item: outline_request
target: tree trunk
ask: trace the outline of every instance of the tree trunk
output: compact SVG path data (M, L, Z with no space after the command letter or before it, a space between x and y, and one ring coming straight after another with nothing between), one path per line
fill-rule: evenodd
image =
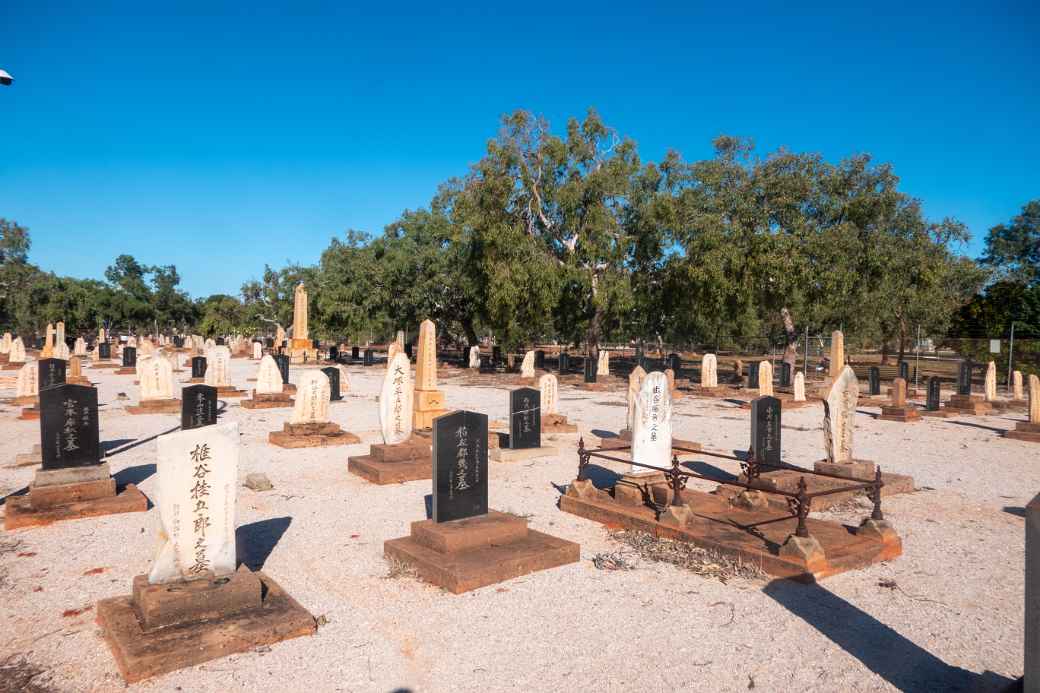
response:
M899 341L898 362L903 362L906 350L907 336L907 328L904 320L900 320L899 327Z
M787 307L783 307L780 312L783 323L786 336L786 344L783 357L783 361L789 364L792 374L796 371L797 357L798 337L791 314Z
M466 336L468 346L479 345L479 340L474 328L472 320L469 318L464 318L462 321L462 326Z
M602 317L602 309L598 304L596 300L598 295L598 275L594 270L591 274L591 295L593 307L593 315L585 335L586 347L586 353L598 353L598 349Z

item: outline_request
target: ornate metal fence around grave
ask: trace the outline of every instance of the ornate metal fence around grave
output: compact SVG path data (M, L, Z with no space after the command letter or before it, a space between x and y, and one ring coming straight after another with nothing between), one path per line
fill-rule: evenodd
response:
M881 508L881 491L883 484L880 468L876 467L875 478L870 481L810 470L787 464L774 465L757 461L751 451L744 459L722 453L673 446L673 450L681 452L734 460L740 463L747 482L719 479L681 468L677 455L673 454L670 468L655 466L613 456L600 449L592 450L585 448L584 440L581 436L578 445L579 464L577 480L586 480L585 472L593 457L638 467L663 473L671 490L670 505L683 507L682 492L691 478L785 497L792 517L797 519L795 536L803 538L810 537L806 523L813 499L834 494L865 490L873 504L870 519L881 522L884 518ZM764 470L789 471L801 473L797 492L768 488L754 484ZM835 479L850 483L840 486L808 493L805 475ZM659 517L666 507L659 506L652 496L644 499ZM630 450L631 445L606 449L612 452ZM778 518L754 525L775 522L786 518Z

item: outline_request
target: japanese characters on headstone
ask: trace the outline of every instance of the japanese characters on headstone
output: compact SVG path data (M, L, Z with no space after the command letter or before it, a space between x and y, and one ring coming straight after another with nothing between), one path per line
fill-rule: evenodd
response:
M957 395L968 396L971 394L971 385L973 370L973 365L972 360L968 359L960 363L957 385Z
M521 388L510 392L510 424L509 445L510 449L540 448L541 417L540 398L540 391L532 388Z
M992 402L997 400L997 385L996 378L997 374L995 362L991 360L988 364L985 376L984 387L985 397L986 401Z
M381 430L384 443L390 445L401 443L409 439L413 430L413 412L414 392L410 369L410 363L406 355L399 353L389 362L379 400L379 410Z
M827 397L824 401L824 423L823 427L826 461L832 463L848 463L853 461L853 441L854 419L859 393L859 385L858 380L852 368L845 366L833 384Z
M283 392L283 377L278 363L272 355L268 354L262 357L258 369L255 386L254 390L255 394L278 394Z
M219 577L236 571L235 522L239 456L239 436L237 423L232 422L186 430L159 436L157 470L159 515L161 522L160 545L148 576L150 585L204 577Z
M207 367L205 377L205 383L218 388L231 386L230 375L230 351L227 346L220 345L213 347L207 351L206 356Z
M98 415L97 391L94 387L68 384L63 384L40 392L42 469L47 470L71 467L80 467L101 464Z
M542 375L539 379L540 401L543 414L553 414L557 413L559 393L558 390L558 382L556 376L550 373Z
M330 386L330 401L339 401L343 399L340 393L340 370L336 367L328 367L320 369L328 378Z
M633 462L658 467L668 467L671 462L672 440L672 399L665 373L655 371L647 375L643 382L636 399L633 424L631 453ZM636 474L652 471L633 464L631 473Z
M433 520L438 523L483 515L488 512L488 417L480 413L465 411L456 411L436 418L433 423Z
M38 361L38 390L42 390L66 383L66 369L67 361L59 358L51 358Z
M132 368L136 366L136 347L127 346L123 348L122 357L122 366L125 368Z
M714 388L718 386L717 373L717 359L716 355L712 353L708 353L702 357L701 372L701 387L706 388Z
M751 403L751 453L757 463L774 466L779 466L781 462L781 403L779 399L769 396L754 398Z
M324 423L329 421L330 384L328 378L323 372L316 370L307 370L300 374L293 412L290 420L290 424Z
M207 368L207 359L203 356L196 356L191 359L191 378L204 378Z
M939 411L940 407L940 398L941 384L940 380L937 376L933 376L928 379L926 407L927 411Z
M202 384L195 384L182 389L182 406L181 429L186 430L215 424L217 420L217 388Z
M169 361L160 355L142 357L139 363L138 374L141 392L141 400L174 399L174 384L172 367Z
M23 398L35 397L39 392L39 382L40 384L38 361L29 361L24 364L19 371L16 383L16 398Z
M869 388L868 393L871 396L875 396L880 395L880 369L876 366L871 366L868 371L868 384Z

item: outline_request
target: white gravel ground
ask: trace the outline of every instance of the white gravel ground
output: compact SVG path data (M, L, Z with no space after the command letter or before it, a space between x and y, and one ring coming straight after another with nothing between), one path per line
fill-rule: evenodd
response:
M222 417L241 422L241 479L253 471L268 474L276 489L262 493L239 490L240 549L312 613L327 619L315 636L279 643L261 652L236 655L130 686L137 691L436 691L677 690L722 691L996 690L1022 672L1023 570L1023 507L1040 488L1040 445L1002 439L992 428L1010 428L1021 414L905 424L876 421L867 406L857 418L856 457L875 460L887 471L911 474L922 491L886 500L884 510L903 538L904 555L893 562L830 578L819 584L717 582L669 565L642 562L633 571L600 571L590 558L615 548L600 525L557 510L558 495L576 473L575 436L560 436L558 457L511 464L491 463L491 507L529 516L532 527L582 544L581 562L456 596L407 578L388 579L382 542L406 534L410 522L423 518L430 481L376 487L346 473L346 459L378 439L377 396L383 369L351 368L345 401L332 407L332 419L365 442L348 448L285 450L267 445L266 435L287 420L290 409L249 412L232 401ZM129 593L132 577L147 570L155 544L155 510L2 533L0 541L19 546L0 556L0 659L18 652L47 671L37 680L61 691L117 691L126 689L94 621L97 600ZM154 492L155 435L177 426L176 416L127 416L116 392L137 396L132 377L85 368L100 389L102 440L118 444L108 462L120 481L135 481L147 496ZM677 405L676 435L723 451L746 450L749 434L748 413L724 402L687 398ZM560 409L584 431L619 429L624 420L623 392L590 393L564 387ZM789 462L808 466L822 455L819 405L784 414L784 457ZM478 410L500 420L507 414L507 389L465 386L459 378L441 378L449 407ZM38 422L17 421L15 407L0 410L5 465L38 441ZM32 479L33 468L0 467L0 493L18 491ZM232 379L242 389L255 374L256 361L234 359ZM703 463L734 473L737 466L708 458ZM835 516L856 523L863 513L845 511Z

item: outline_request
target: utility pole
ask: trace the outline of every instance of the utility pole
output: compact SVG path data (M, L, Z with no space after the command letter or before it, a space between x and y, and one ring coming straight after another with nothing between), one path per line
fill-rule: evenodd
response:
M1006 391L1010 392L1012 387L1013 363L1014 333L1014 322L1012 319L1010 329L1009 357L1008 362L1008 372L1006 386Z

